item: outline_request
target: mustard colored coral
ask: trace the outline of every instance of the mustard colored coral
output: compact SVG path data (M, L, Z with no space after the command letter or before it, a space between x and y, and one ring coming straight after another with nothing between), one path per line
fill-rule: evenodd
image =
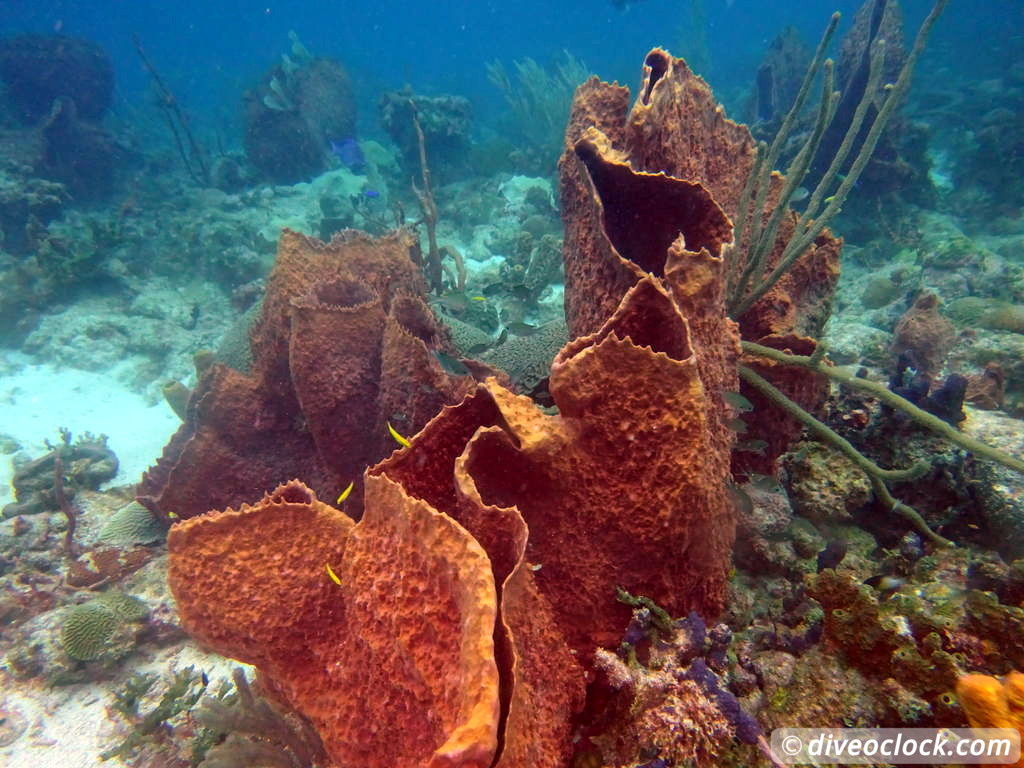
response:
M1021 732L1024 740L1024 673L1014 671L1005 676L1002 680L992 676L977 674L964 675L957 682L957 694L971 726L977 728L1014 728ZM1015 768L1024 768L1024 756L1012 764Z

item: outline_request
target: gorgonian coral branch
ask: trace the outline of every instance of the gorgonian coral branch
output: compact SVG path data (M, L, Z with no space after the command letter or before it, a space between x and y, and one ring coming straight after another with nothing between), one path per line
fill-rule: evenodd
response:
M897 512L904 517L924 536L939 546L953 546L952 542L932 531L923 518L916 510L893 497L886 486L886 482L914 480L923 476L928 468L927 462L918 462L906 470L886 470L879 467L861 453L848 441L787 397L765 379L746 366L739 366L740 378L757 389L775 405L806 427L816 438L838 450L866 474L871 482L878 501L891 511Z
M799 366L820 374L849 387L869 393L887 405L906 414L917 423L962 448L978 456L995 462L1010 469L1024 474L1024 461L1010 455L963 433L936 416L916 406L879 383L858 377L847 370L825 363L824 345L819 341L818 348L822 353L809 356L794 355L744 340L741 347L745 353L770 359L783 364Z

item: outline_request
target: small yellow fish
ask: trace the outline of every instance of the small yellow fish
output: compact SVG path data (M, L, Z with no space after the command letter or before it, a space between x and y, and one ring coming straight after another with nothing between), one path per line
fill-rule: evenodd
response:
M473 301L481 302L486 300L487 299L483 296L473 296L469 298Z
M387 421L387 426L390 434L397 443L403 447L410 447L410 441L397 432L391 424Z
M171 520L176 520L180 519L178 514L174 512L168 512L167 514L168 518L173 519Z
M340 587L343 583L330 566L329 563L325 563L325 569L327 574L332 581Z
M341 493L336 500L336 504L340 504L345 501L350 494L353 489L354 485L354 480L348 484L348 485Z

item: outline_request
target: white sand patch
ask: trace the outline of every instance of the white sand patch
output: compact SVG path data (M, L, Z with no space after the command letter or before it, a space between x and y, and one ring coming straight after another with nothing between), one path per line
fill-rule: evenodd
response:
M119 758L101 762L101 753L119 744L126 734L126 724L108 709L114 699L113 692L123 687L126 679L132 672L157 674L166 681L178 670L191 666L208 674L211 694L219 689L221 681L230 681L231 669L243 665L203 651L188 642L163 649L149 658L129 657L126 668L116 681L47 688L42 683L16 681L0 671L0 684L3 688L5 707L27 721L27 730L12 744L0 750L0 764L7 768L96 768L101 765L115 768L126 765ZM156 685L153 694L142 702L139 712L148 713L167 684Z
M107 746L106 721L107 693L95 685L78 685L46 690L37 685L27 685L5 680L5 708L28 721L28 730L9 747L0 750L0 758L6 768L93 768L101 763L98 756Z
M59 441L58 428L69 428L74 438L86 431L109 436L108 444L120 460L119 472L112 485L130 484L138 481L143 471L159 457L163 447L181 422L166 403L150 404L110 376L92 372L27 363L22 355L9 354L4 362L8 372L0 377L0 433L14 437L31 459L45 452L44 440ZM0 506L14 500L11 484L13 468L10 456L0 456Z

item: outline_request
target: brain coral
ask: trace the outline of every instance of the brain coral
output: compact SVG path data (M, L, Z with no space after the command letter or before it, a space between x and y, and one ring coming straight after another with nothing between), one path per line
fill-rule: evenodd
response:
M482 359L508 373L517 390L524 393L532 393L548 376L551 363L557 353L568 340L568 331L564 320L556 319L542 325L531 336L511 337L505 343L482 355Z
M120 619L128 622L145 620L148 615L148 609L145 603L140 599L117 590L111 590L101 594L94 600L108 608Z
M136 544L152 544L163 540L166 536L166 526L149 509L134 501L117 510L105 523L99 534L100 541L117 546L130 546Z
M68 611L61 630L60 641L63 648L71 658L83 661L97 660L108 648L109 642L122 621L111 607L95 600L89 602L75 606Z
M133 645L133 641L127 639L117 640L115 636L120 628L127 623L144 621L148 614L148 609L141 600L118 591L106 592L91 600L68 609L61 628L60 643L70 658L82 661L93 661L105 656L120 656Z

